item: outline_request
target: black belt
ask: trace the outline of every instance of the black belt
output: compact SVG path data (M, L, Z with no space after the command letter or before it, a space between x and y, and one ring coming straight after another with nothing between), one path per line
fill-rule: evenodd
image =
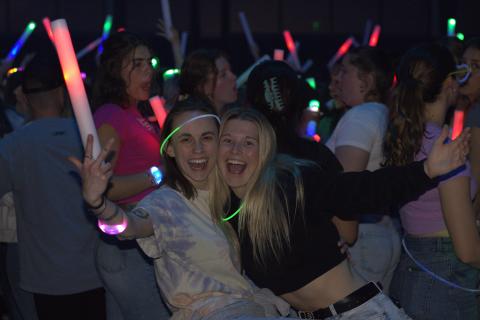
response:
M337 314L341 314L361 305L375 296L382 291L372 282L371 282L358 289L346 297L339 301L331 305L327 308L319 309L315 311L311 312L303 311L297 311L299 319L322 319L327 318L333 316Z

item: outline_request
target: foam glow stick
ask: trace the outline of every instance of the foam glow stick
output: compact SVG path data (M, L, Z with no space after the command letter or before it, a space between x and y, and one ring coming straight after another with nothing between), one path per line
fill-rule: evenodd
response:
M165 100L157 95L152 97L149 100L151 106L153 110L160 128L162 128L167 115L167 113L165 109Z
M364 31L364 35L362 44L365 46L367 45L369 40L369 36L370 36L373 24L372 20L368 19L366 23Z
M317 124L316 121L312 120L310 120L307 125L306 131L306 135L309 137L313 137L316 133L316 128Z
M170 79L171 78L177 74L180 74L180 70L175 68L176 69L170 69L166 70L163 74L163 79L166 80Z
M301 72L304 73L313 65L313 61L312 59L308 59L301 68Z
M463 41L465 37L463 33L457 33L456 36L460 41Z
M271 59L269 55L264 55L253 64L237 78L236 85L237 83L237 87L240 87L247 81L250 74L253 69L259 64L263 62Z
M113 19L112 14L111 16L110 14L106 16L106 18L104 22L102 34L101 41L98 48L98 52L100 55L103 51L103 46L101 42L105 41L108 37L110 33L112 27Z
M353 37L349 37L340 47L337 51L335 55L331 58L327 66L330 70L332 67L336 62L337 61L347 53L351 46L353 42Z
M100 152L100 145L94 123L85 89L80 72L67 24L64 19L58 19L51 23L54 40L54 44L59 58L63 73L64 78L71 101L76 119L84 146L86 145L88 135L91 134L94 139L92 158L97 158Z
M51 28L51 23L49 18L48 17L44 17L42 20L43 25L46 31L48 36L52 42L54 41L53 36L53 34Z
M153 69L157 69L159 66L159 59L156 57L152 57L151 60L151 64Z
M274 60L279 61L283 61L284 59L284 50L280 49L274 49Z
M239 17L241 25L247 41L251 53L255 60L258 60L258 54L257 49L258 47L254 40L246 17L244 12L240 10L239 15Z
M283 34L286 45L293 59L295 69L299 71L301 68L299 60L297 53L297 49L294 41L289 30L284 30Z
M162 12L164 25L167 38L170 39L172 36L171 27L172 29L172 24L171 13L169 4L169 0L161 0L161 2Z
M13 61L18 54L20 50L23 46L28 38L30 37L31 33L35 30L36 26L36 22L30 21L21 36L10 50L6 58L4 59L7 61Z
M312 89L316 90L316 83L315 78L311 77L305 79L306 81Z
M186 53L187 44L188 40L188 32L183 32L181 33L180 46L180 50L183 57L185 57Z
M451 139L454 140L460 135L463 129L464 117L464 111L462 110L456 110L454 111L453 126L452 131L452 135Z
M102 41L102 37L100 37L96 39L88 44L76 54L76 58L79 59L80 59L92 51L98 46L99 46Z
M381 30L381 29L380 25L375 25L375 26L372 33L370 37L369 44L370 47L376 47L378 43L379 37Z
M447 36L452 37L456 36L455 35L456 19L452 18L449 18L447 21Z
M318 100L314 99L313 99L309 101L309 103L308 110L312 112L319 112L320 108L320 102Z

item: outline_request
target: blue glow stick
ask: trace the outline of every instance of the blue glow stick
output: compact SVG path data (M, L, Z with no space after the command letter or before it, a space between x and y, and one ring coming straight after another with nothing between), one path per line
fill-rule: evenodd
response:
M110 33L112 26L113 22L113 18L111 14L107 15L103 26L102 36L101 41L98 48L98 52L100 55L103 51L103 47L102 42L104 42L108 37Z
M21 36L10 50L5 60L9 61L13 61L18 54L21 49L36 27L36 23L32 21L27 25L27 26Z

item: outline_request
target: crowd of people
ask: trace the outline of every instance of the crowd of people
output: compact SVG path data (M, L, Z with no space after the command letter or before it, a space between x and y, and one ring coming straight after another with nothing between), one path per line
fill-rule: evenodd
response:
M173 79L161 81L162 73L152 66L153 49L137 35L124 31L113 33L104 42L90 96L93 117L99 141L90 135L83 148L58 59L51 43L46 43L23 69L1 75L0 126L0 291L10 320L100 319L117 320L206 319L419 319L479 319L480 239L478 224L480 205L477 186L480 181L480 38L469 39L460 55L439 42L413 45L397 61L380 47L354 47L332 67L326 95L309 87L300 71L285 61L268 60L253 67L244 86L239 89L226 52L215 49L197 49L182 58L175 29L169 39L180 71ZM147 99L155 94L164 95L169 111L163 124L157 123ZM452 109L465 113L465 130L454 140L451 135ZM310 97L322 97L320 110L308 109ZM94 159L93 143L101 144L101 154ZM306 122L317 124L316 140ZM161 182L152 172L161 171ZM166 36L163 23L159 34Z

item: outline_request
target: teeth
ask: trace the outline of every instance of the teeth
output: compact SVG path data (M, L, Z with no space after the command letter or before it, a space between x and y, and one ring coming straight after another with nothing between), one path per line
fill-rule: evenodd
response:
M227 162L228 164L241 165L245 165L245 162L236 160L228 160Z
M189 163L200 164L206 163L208 161L205 159L195 159L193 160L189 160Z

